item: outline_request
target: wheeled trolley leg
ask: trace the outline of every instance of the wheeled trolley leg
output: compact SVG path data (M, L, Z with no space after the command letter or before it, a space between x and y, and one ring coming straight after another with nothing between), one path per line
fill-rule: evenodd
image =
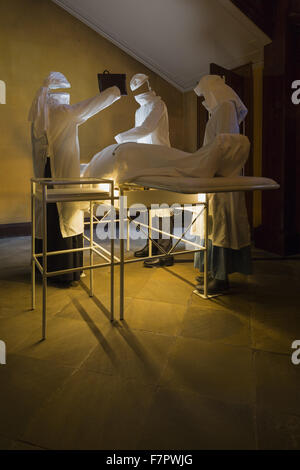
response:
M46 318L47 312L47 276L43 277L43 307L42 326L42 339L45 340L46 338L46 328L47 316Z
M152 213L151 209L149 209L148 214L149 219L148 222L149 226L148 233L149 242L148 240L149 246L149 257L153 256L152 255Z
M130 214L128 209L127 215L127 219L126 224L127 222L127 251L130 251Z
M124 240L120 240L120 320L124 320Z
M93 203L91 200L90 205L90 264L92 267L93 263ZM93 269L91 269L90 272L90 297L93 297L93 280L94 282L93 275Z
M111 297L110 304L110 319L112 323L114 320L114 259L115 245L114 241L115 233L115 217L114 196L114 184L112 181L111 186L111 208L112 206L111 214L112 216L110 232L111 242L111 247L110 268L111 281L110 290Z
M47 305L47 244L48 246L47 239L47 201L46 203L47 190L45 185L43 185L43 198L42 196L43 214L43 277L43 300L42 323L42 338L44 341L46 337Z
M36 289L35 268L35 261L34 257L35 253L35 183L31 182L31 220L32 224L31 243L31 270L32 268L31 277L31 287L32 293L31 291L32 305L32 310L34 310L36 305Z
M207 300L208 296L208 202L207 195L205 195L205 241L204 262L204 296Z
M119 225L120 251L120 320L124 320L124 193L123 189L120 188L120 221Z

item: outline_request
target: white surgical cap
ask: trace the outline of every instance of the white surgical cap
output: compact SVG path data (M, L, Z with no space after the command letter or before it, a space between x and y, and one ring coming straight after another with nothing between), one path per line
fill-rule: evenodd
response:
M149 79L147 75L143 74L135 74L132 78L130 82L130 87L132 91L134 91L139 88Z
M219 105L224 102L229 101L233 101L236 107L238 120L239 124L244 120L248 112L247 108L239 97L236 93L232 88L225 84L224 80L218 75L207 75L202 78L194 89L195 93L199 96L204 96L205 100L203 103L207 109L211 112Z
M50 93L48 96L48 98L47 103L49 107L53 106L62 105L70 105L70 94L65 92L56 92L54 93Z
M67 79L66 78L62 73L58 72L51 72L48 76L44 81L43 86L45 86L51 89L66 88L70 88L71 86Z

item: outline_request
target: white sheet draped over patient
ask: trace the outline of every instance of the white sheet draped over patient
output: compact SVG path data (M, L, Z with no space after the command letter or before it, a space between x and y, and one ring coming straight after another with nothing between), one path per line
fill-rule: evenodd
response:
M117 183L136 182L141 178L145 177L155 185L156 177L161 184L165 177L168 188L174 191L181 191L180 179L184 177L197 178L220 176L229 176L240 171L243 167L248 158L250 146L248 138L241 135L221 134L216 137L212 143L201 148L196 153L189 153L176 149L164 146L133 143L128 143L111 145L95 155L85 169L84 176L113 179Z

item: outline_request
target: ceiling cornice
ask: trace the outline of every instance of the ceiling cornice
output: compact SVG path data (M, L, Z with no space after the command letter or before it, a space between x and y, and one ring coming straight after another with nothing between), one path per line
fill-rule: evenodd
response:
M148 59L142 57L134 50L124 43L119 39L116 39L107 32L103 27L98 25L93 22L93 20L86 15L74 8L69 5L66 1L63 2L59 0L51 0L55 3L88 26L122 50L155 73L157 74L171 84L180 91L183 92L187 90L175 81L164 72L152 61Z
M199 79L208 72L209 66L195 77L191 77L191 79L183 84L176 80L176 77L171 76L152 60L147 57L144 57L131 47L120 39L113 36L100 24L96 24L91 17L69 4L67 0L52 0L53 2L88 26L102 36L139 62L143 64L153 72L157 74L181 92L186 92L192 90ZM236 19L241 22L242 21L244 26L248 29L256 40L254 42L261 45L261 51L258 47L254 48L251 54L244 55L227 64L222 64L223 67L230 69L240 66L250 61L261 60L261 52L264 44L270 42L269 38L243 15L229 0L218 0L225 9Z

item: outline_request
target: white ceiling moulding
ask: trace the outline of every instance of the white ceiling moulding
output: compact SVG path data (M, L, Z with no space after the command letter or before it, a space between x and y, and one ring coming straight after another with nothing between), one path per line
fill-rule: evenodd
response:
M105 38L135 59L140 62L154 72L178 89L180 91L185 92L184 88L177 83L170 77L164 73L161 69L148 59L147 60L142 57L135 51L127 45L120 40L115 39L112 35L105 31L103 27L97 24L90 18L86 15L72 7L65 1L57 0L51 0L55 3L70 13L70 14L78 19Z
M271 41L266 35L228 0L150 0L98 0L51 0L114 44L129 55L147 67L182 92L192 90L200 77L209 72L209 64L213 62L230 69L243 65L249 61L257 62L262 59L263 47Z

